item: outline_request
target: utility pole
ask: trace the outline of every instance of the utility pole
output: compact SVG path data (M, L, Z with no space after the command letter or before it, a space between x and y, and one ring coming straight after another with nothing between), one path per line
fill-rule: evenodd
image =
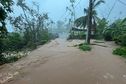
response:
M91 35L92 23L92 14L93 2L92 0L89 0L89 4L88 17L88 25L87 32L86 43L90 44Z

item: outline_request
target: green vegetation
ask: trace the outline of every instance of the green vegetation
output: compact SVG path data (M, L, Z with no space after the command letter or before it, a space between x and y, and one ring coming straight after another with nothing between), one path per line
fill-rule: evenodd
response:
M80 17L75 20L74 24L78 27L84 28L83 29L83 31L87 32L86 35L87 35L86 37L86 41L89 45L90 43L90 39L95 37L96 35L95 36L96 30L96 28L98 24L98 20L101 19L96 15L98 15L96 9L97 7L103 3L105 3L105 1L103 0L90 0L90 4L88 8L84 8L84 11L85 15ZM87 28L85 30L85 27L89 27ZM97 38L101 38L99 37L101 36L97 37ZM99 31L101 30L100 28Z
M86 35L84 31L72 31L68 38L68 40L71 39L86 39Z
M125 44L124 43L126 31L126 18L122 19L119 19L115 21L111 24L108 26L109 27L105 29L103 35L104 33L104 36L105 40L110 41L108 40L113 41L115 41L115 43L119 44L124 46Z
M30 52L26 50L24 51L18 51L20 52L14 51L10 51L3 53L2 52L2 56L0 60L0 65L3 64L8 63L12 63L19 60L19 59L28 55L29 53Z
M121 56L126 58L126 47L122 47L115 49L113 52L113 54Z
M104 18L100 19L97 20L97 25L95 33L95 37L94 38L98 40L103 40L104 37L103 32L107 27L108 25L108 21ZM106 33L106 35L107 35L107 34Z
M70 32L69 40L70 39L85 39L86 37L86 41L89 45L90 43L90 39L102 40L104 39L106 41L114 41L116 44L121 46L121 48L118 48L113 51L113 54L121 55L125 56L126 44L126 18L123 18L115 20L114 22L110 24L109 21L108 22L106 18L100 18L96 15L98 15L96 10L96 6L97 8L101 3L105 3L105 1L103 0L91 0L89 1L90 3L89 7L84 9L84 11L85 15L78 18L74 21L74 25L77 26L72 28L72 32ZM89 50L90 50L89 46L82 44L83 45L79 45L79 48L85 51L85 50L89 48ZM97 43L102 43L104 42L98 41L94 41ZM83 33L83 34L81 33L82 31Z
M12 63L19 60L20 59L16 56L11 56L13 57L8 57L6 58L4 57L0 59L0 65L3 64L8 63Z
M107 41L115 41L116 44L121 46L121 47L114 50L113 53L114 54L119 55L125 57L126 57L126 18L122 19L119 19L115 21L111 24L108 26L109 27L105 29L103 35L104 35L104 39Z
M53 29L52 25L55 24L52 20L48 15L48 13L43 13L38 9L40 9L38 4L34 2L32 3L32 7L29 6L25 1L26 0L18 0L15 4L13 0L0 0L0 66L1 64L10 63L16 61L24 56L26 56L26 54L19 55L18 53L27 50L31 50L36 49L39 45L43 45L53 39L57 38L58 36L57 32L60 33L64 33L69 32L67 29L71 31L68 39L86 39L86 45L85 43L78 45L80 50L87 51L91 51L91 46L87 44L90 44L90 39L102 40L109 41L114 41L116 44L121 46L121 47L114 50L113 53L114 54L126 57L126 18L117 19L110 24L107 20L106 18L99 18L96 10L96 8L101 4L106 2L103 0L91 0L89 1L90 3L89 7L85 8L84 9L84 13L86 14L76 19L75 16L75 0L70 0L70 6L66 7L66 9L69 13L71 16L67 24L66 23L62 21L58 21L57 24L58 29L52 30ZM11 16L12 8L14 4L22 10L18 16ZM10 21L10 25L12 25L14 29L15 30L11 33L7 31L6 25L8 20ZM95 41L95 43L105 43L102 41ZM12 53L15 52L14 54Z
M102 34L101 34L104 29L105 28L107 24L106 19L103 19L99 18L97 13L96 8L103 3L105 3L105 1L103 0L90 0L91 4L89 6L91 7L84 8L84 11L85 15L78 18L74 21L74 25L77 27L72 27L71 30L69 37L69 39L85 39L88 44L90 44L90 40L91 38L94 39L101 39L103 38Z
M16 4L17 4L17 7L20 7L22 10L21 14L19 16L15 16L11 17L10 15L8 18L8 14L12 12L11 10L11 6L14 4L12 0L1 0L0 3L1 7L0 5L0 25L1 23L0 30L0 66L1 64L10 63L16 61L24 56L18 56L18 53L24 51L28 49L28 50L32 50L37 48L37 46L42 45L48 42L52 39L53 39L57 38L57 34L50 32L49 29L51 26L53 21L49 18L47 13L40 13L39 10L39 5L38 5L34 2L33 1L33 6L31 7L28 6L26 2L25 4L25 0L18 0ZM7 32L6 24L5 20L7 20L7 17L10 22L10 23L14 28L15 31L10 33L11 32ZM13 54L13 53L13 52L17 52L15 53ZM9 52L9 56L7 55ZM12 53L13 55L12 57L11 55ZM21 54L24 55L26 54Z
M18 51L22 49L25 44L23 37L18 33L12 32L14 33L8 33L8 35L6 36L7 37L2 40L4 49L6 51Z
M91 46L85 43L84 44L80 44L78 45L80 50L87 51L91 51L92 47L91 49Z
M7 34L6 22L5 21L8 16L8 14L12 12L11 7L13 5L13 1L11 0L0 0L0 6L1 4L0 9L0 65L4 60L4 56L2 54L5 50L3 44L4 43L3 40L6 36Z

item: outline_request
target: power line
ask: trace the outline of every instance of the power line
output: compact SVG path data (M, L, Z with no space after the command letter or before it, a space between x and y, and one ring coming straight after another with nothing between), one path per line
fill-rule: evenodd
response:
M67 11L67 9L64 14L60 17L60 19L64 17L66 15Z
M117 1L126 6L126 3L122 2L124 1L119 0Z
M110 15L116 4L118 0L114 0L116 1L114 3L108 14L107 19L108 19Z
M67 11L67 9L64 14L60 17L60 19L64 17L65 15L65 18L69 16L69 14L66 15ZM79 0L75 7L75 8L79 5L82 0Z
M77 7L80 3L82 0L79 0L75 7Z
M77 4L75 5L74 9L79 5L82 0L79 0ZM66 17L65 18L69 16L69 15L70 14L66 15Z

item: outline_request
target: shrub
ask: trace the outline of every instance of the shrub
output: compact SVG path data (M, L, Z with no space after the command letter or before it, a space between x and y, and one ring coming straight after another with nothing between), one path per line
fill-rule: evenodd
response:
M112 41L113 39L111 34L112 30L109 29L105 31L103 35L104 36L104 40L107 41Z
M25 44L23 39L20 34L16 33L9 33L6 38L4 38L2 39L3 43L3 46L5 47L3 47L5 51L17 51L21 50L24 46Z
M113 54L118 55L124 57L126 57L126 47L122 47L115 49L113 52Z
M8 57L0 56L0 65L7 63L12 63L16 61L18 61L19 58L15 56Z
M0 65L7 63L6 62L6 58L2 55L0 55Z
M7 57L5 61L7 62L5 63L12 63L16 61L18 61L19 58L15 56L10 56L12 57Z
M32 50L36 49L37 48L37 44L33 43L34 42L29 41L26 47L27 48L31 49Z
M91 51L91 46L87 44L79 44L79 49L83 50L84 51Z
M39 44L40 45L42 45L48 42L48 40L41 40Z
M126 34L122 34L124 35L120 35L115 39L115 43L120 44L122 46L126 46Z
M30 53L27 51L17 52L13 51L15 52L6 52L1 54L0 59L0 65L7 63L11 63L15 62L24 57L28 55Z

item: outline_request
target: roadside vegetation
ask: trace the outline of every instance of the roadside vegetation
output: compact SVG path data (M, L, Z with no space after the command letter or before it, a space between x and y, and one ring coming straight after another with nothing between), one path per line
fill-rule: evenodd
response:
M70 0L70 6L66 7L66 9L69 13L71 15L69 19L68 23L62 22L64 21L58 21L57 23L57 27L59 28L53 28L56 30L52 30L52 25L55 24L52 19L48 16L48 13L43 12L45 13L39 11L39 5L35 2L32 3L32 7L28 6L25 0L18 0L15 4L13 0L0 0L0 66L1 64L10 63L16 61L25 56L27 56L28 52L32 50L37 48L39 45L43 45L48 42L58 37L57 31L58 32L62 34L67 32L68 33L69 31L69 35L68 39L85 39L86 45L85 43L78 45L80 50L87 51L91 51L90 39L95 39L96 41L94 42L99 43L103 43L104 41L102 40L109 41L114 41L117 45L121 46L118 48L113 50L113 54L119 55L125 57L126 57L126 18L121 18L116 20L111 23L106 18L100 17L98 15L96 8L105 3L105 0L90 0L89 7L85 8L84 9L84 15L76 19L75 16L75 7L74 9L75 4L75 0ZM17 16L11 15L12 11L12 8L14 4L19 8L21 9L21 13ZM10 25L12 26L14 30L13 32L9 32L7 29L7 21L10 21Z
M120 19L115 20L113 23L109 24L107 20L104 18L103 19L99 19L97 22L96 30L94 34L94 37L92 38L91 36L91 38L97 40L94 42L99 43L104 43L104 41L114 41L115 43L116 44L120 46L119 48L113 50L113 54L118 55L124 57L126 57L126 18Z
M126 18L122 19L119 19L112 23L107 30L106 29L104 33L105 39L106 40L113 41L118 45L120 45L120 47L114 50L113 53L114 54L119 55L125 57L126 57Z
M121 56L126 58L126 47L122 47L115 49L113 52L113 54Z
M40 13L39 10L39 5L37 5L34 1L33 4L34 8L28 6L26 2L25 4L25 0L19 0L15 3L11 0L2 0L0 3L2 6L0 8L0 43L0 65L7 63L11 63L16 61L25 56L27 56L27 55L29 52L30 51L37 48L37 46L42 45L48 42L52 39L54 39L58 37L57 34L53 33L49 31L50 25L52 24L52 20L49 18L47 13ZM22 11L20 15L16 16L10 16L10 13L14 11L12 11L12 6L15 4L17 4L16 6L22 9ZM6 22L7 18L10 22L10 23L14 29L14 31L9 33L6 27Z
M96 8L100 5L105 3L105 0L90 0L89 6L88 8L84 8L84 11L85 15L78 18L74 21L74 25L76 26L71 27L71 31L69 37L69 39L85 39L85 42L88 44L90 44L90 39L92 39L104 41L104 40L107 41L114 41L117 45L121 46L118 48L113 50L113 54L119 55L124 57L125 55L126 57L126 18L124 17L125 18L120 18L116 20L111 23L105 18L100 17L98 16ZM85 45L81 45L80 48L86 50L84 49L88 47L86 46L85 48ZM100 43L102 42L97 42L96 40L96 43ZM82 33L83 31L83 35Z
M85 51L91 51L92 47L89 45L85 43L81 44L78 45L80 50Z

